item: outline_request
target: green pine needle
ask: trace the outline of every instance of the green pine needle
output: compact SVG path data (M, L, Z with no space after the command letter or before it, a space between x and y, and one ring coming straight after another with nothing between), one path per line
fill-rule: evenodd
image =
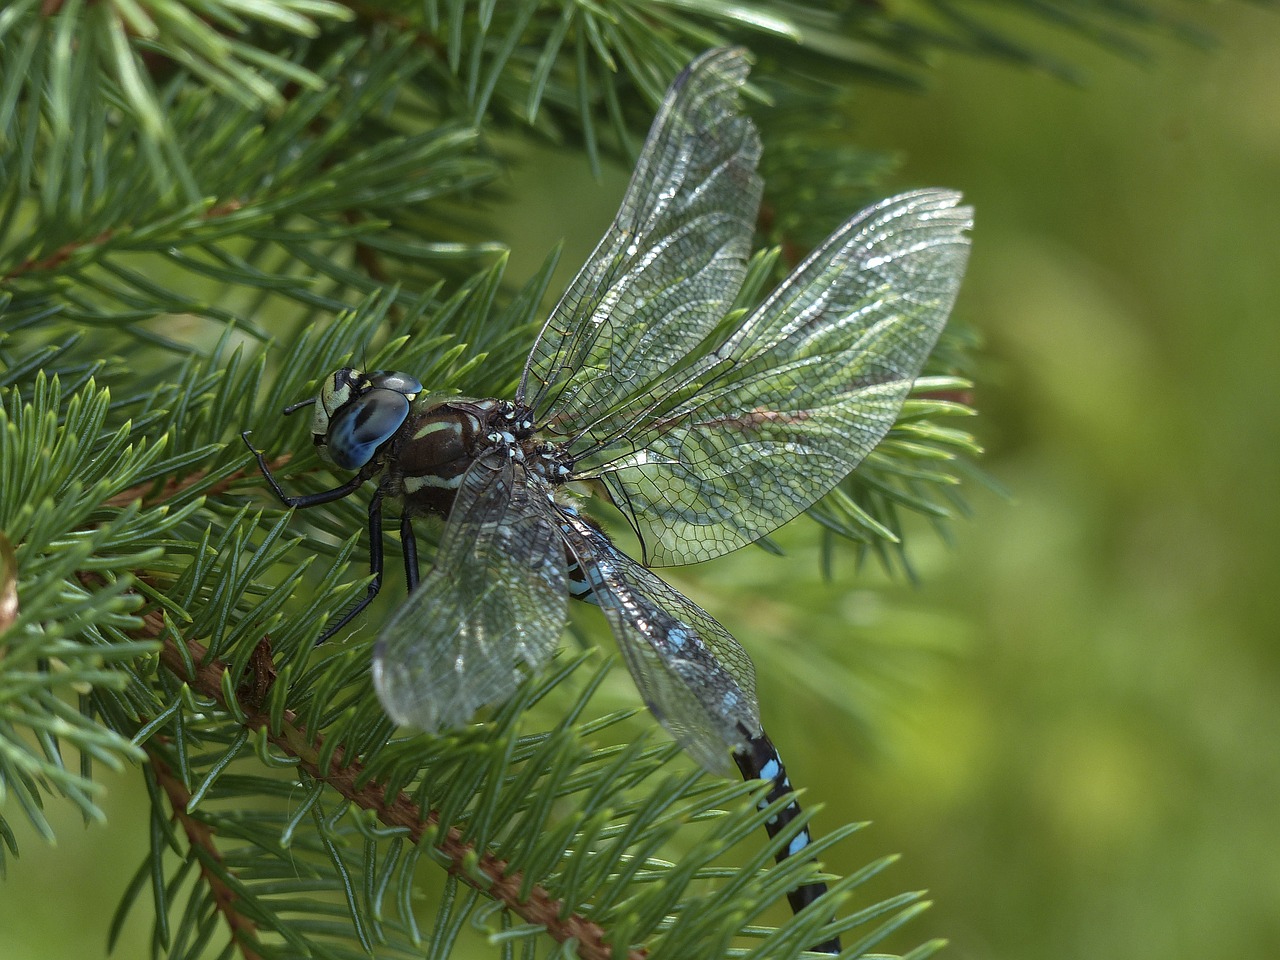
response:
M364 505L351 498L297 514L277 508L238 435L245 428L292 492L332 487L307 437L308 415L281 417L280 409L314 395L320 378L343 364L410 370L434 390L508 397L549 299L556 254L521 285L507 278L499 205L505 144L553 143L601 164L630 161L668 81L696 52L731 38L756 46L762 63L751 94L766 144L770 251L754 259L738 310L756 303L794 254L830 228L832 209L855 211L892 164L884 156L850 149L828 121L851 77L917 85L930 51L959 49L1065 75L1069 68L945 0L910 5L769 3L331 2L327 0L13 0L0 13L0 869L18 850L13 817L52 843L48 805L67 802L85 818L104 819L97 769L131 770L144 782L153 813L108 935L114 943L131 911L149 915L154 956L444 957L479 936L500 956L648 956L792 958L838 930L851 957L882 949L925 905L914 892L878 899L865 885L888 864L883 859L835 881L819 905L773 929L758 921L791 888L820 875L812 859L769 864L786 835L765 844L759 788L700 776L642 713L618 709L604 693L609 659L595 651L563 656L480 721L437 737L398 735L369 688L370 630L316 648L323 626L367 590ZM944 527L965 510L956 488L979 449L965 427L971 342L955 333L943 342L890 435L862 469L810 512L830 535L907 572L908 516ZM1150 31L1190 32L1154 5L1086 0L1025 8L1048 22L1135 57ZM833 683L874 705L874 683L815 654L806 663L816 692ZM805 51L806 82L769 66L798 48ZM853 823L820 836L812 849L823 855L859 828ZM930 941L907 954L922 959L940 948Z

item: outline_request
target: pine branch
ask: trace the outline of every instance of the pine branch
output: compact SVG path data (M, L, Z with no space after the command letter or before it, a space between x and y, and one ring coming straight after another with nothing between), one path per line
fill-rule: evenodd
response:
M764 866L788 835L763 845L762 790L704 779L642 734L651 724L593 704L603 673L582 680L579 660L559 663L484 722L439 738L397 738L368 686L369 641L313 646L326 620L365 591L361 505L334 503L302 517L253 511L264 491L236 434L246 426L300 491L329 485L300 423L276 412L314 393L318 379L346 362L411 371L434 389L509 396L550 284L554 256L521 287L505 280L494 182L504 163L499 143L554 142L591 159L629 161L669 79L697 51L731 37L752 44L765 66L806 49L806 75L761 69L753 90L768 151L765 237L783 251L758 257L739 308L746 308L831 225L832 210L853 211L892 166L884 157L850 149L829 123L852 78L916 85L933 50L960 50L1066 74L1065 66L945 0L905 6L768 3L448 3L202 0L17 0L0 11L0 787L0 805L54 838L43 808L53 798L101 820L95 763L121 770L145 762L153 812L140 868L124 893L113 937L130 906L150 892L156 956L200 956L221 934L240 956L422 956L424 942L443 957L468 927L480 926L500 948L533 954L546 937L595 957L617 943L635 955L791 957L833 932L852 933L847 956L873 951L923 907L915 894L869 899L862 887L891 862L884 857L833 883L828 898L774 931L753 921L786 891L818 875L811 861ZM894 429L869 462L811 513L827 530L904 569L903 516L917 514L941 525L964 510L954 491L976 444L951 418L967 415L968 340L945 340ZM1157 4L1080 0L1025 5L1027 13L1134 56L1151 30L1187 31ZM430 929L420 930L412 904L419 865L441 885ZM822 835L811 849L822 855L857 829L852 825ZM17 842L0 817L0 864Z
M579 915L564 916L566 906L536 884L527 890L520 872L510 872L508 863L466 841L463 831L454 826L442 832L438 813L424 810L402 790L389 797L386 785L369 776L364 763L349 757L341 747L329 748L323 736L310 733L293 710L274 718L263 706L270 697L270 683L245 695L238 690L232 697L227 665L208 656L208 650L195 640L178 640L168 633L157 613L146 616L140 637L162 641L161 663L201 695L238 717L249 731L263 733L265 740L296 760L298 767L311 779L336 791L343 799L373 813L382 825L399 830L415 844L434 834L435 849L447 862L448 872L500 902L518 916L545 929L557 942L577 941L582 960L606 960L613 955L600 927ZM157 777L192 844L218 857L210 828L188 813L192 797L156 753L149 753ZM247 957L252 957L253 924L233 911L236 897L215 875L207 879L224 911L234 939ZM270 663L270 649L263 647L262 659ZM631 952L633 960L645 956L640 952Z
M654 942L674 956L705 955L708 943L721 943L750 913L812 875L813 864L791 861L760 880L749 879L788 837L780 834L734 881L741 893L713 909L686 898L688 883L723 873L713 865L727 844L753 841L772 809L757 810L741 786L706 793L696 778L657 792L668 805L633 807L621 798L673 757L670 750L646 754L638 748L571 753L539 763L512 738L491 770L476 766L475 743L431 747L436 754L407 763L367 685L365 650L321 653L320 669L308 668L312 641L328 613L319 608L276 631L272 626L307 572L305 563L272 589L263 590L264 575L295 552L280 521L250 549L256 518L243 509L200 539L175 538L168 546L170 571L116 566L117 585L132 585L158 607L146 615L141 632L127 620L108 625L115 655L131 659L161 641L160 664L185 685L151 675L143 663L121 674L79 675L93 685L95 708L112 731L124 731L160 762L155 785L175 806L193 872L155 889L160 918L186 889L189 918L222 916L234 942L256 941L241 952L266 956L265 932L290 941L306 928L279 915L242 879L243 863L217 848L217 837L246 827L200 812L224 795L236 797L239 810L251 810L277 788L257 774L243 784L230 773L252 742L278 751L267 766L296 765L311 783L376 814L383 828L403 834L415 846L443 850L444 866L530 923L526 937L553 915L555 935L581 942L588 957L607 929L610 942ZM93 494L79 509L119 510L113 544L127 543L118 524L151 524L164 514L175 531L210 497L244 482L244 454L192 474L186 468L210 457L204 437L222 434L238 409L250 410L261 367L245 368L218 349L202 364L185 363L179 391L129 403L140 412L137 428L188 445L156 471L150 458L99 457L103 469L121 468L93 483L74 445L57 443L49 431L62 422L65 438L94 432L74 425L106 420L107 398L86 386L97 407L74 399L54 418L63 404L56 389L30 406L12 406L9 416L24 425L12 434L54 451L64 477L85 476ZM527 327L545 289L549 265L504 312L495 307L500 268L478 276L432 318L440 331L519 330ZM349 343L367 342L387 321L396 297L377 297L320 335L297 339L293 355L301 365L278 391L291 396L308 370L330 366ZM730 801L744 801L740 813L675 865L652 859L677 826ZM415 356L443 382L462 382L481 370L479 361L461 362L461 350L440 350L440 336L427 336L409 350L394 336L384 348ZM776 956L792 955L822 938L830 906L774 932L752 928ZM160 922L156 937L171 952L208 938L208 925L185 920L172 929ZM306 841L346 877L360 872L344 860L323 819ZM531 692L503 712L489 736L514 738L513 725L539 693ZM556 826L541 795L583 798L578 814ZM449 824L489 823L517 841L514 851L500 856L491 837ZM76 580L88 596L108 596L112 583L91 568L76 568ZM349 543L313 595L345 601L336 584L349 554ZM173 835L154 841L146 876L157 877L167 850L182 849ZM451 768L460 779L432 802L406 792L406 784L447 784ZM362 903L351 899L348 913L359 942L372 942ZM598 901L591 915L560 916L562 904ZM255 639L271 629L277 668ZM244 837L266 844L273 828L263 822ZM558 876L563 894L524 878ZM421 303L399 320L423 329ZM830 899L835 904L853 887L837 885ZM34 454L20 451L6 463L27 463ZM180 402L180 417L163 412L167 402ZM564 713L570 724L584 709L581 703ZM632 886L648 876L647 898ZM299 823L284 829L298 844ZM815 850L845 835L835 830ZM336 522L334 531L350 530L349 519ZM183 638L208 635L208 645ZM44 537L27 535L28 548Z
M169 807L181 825L190 847L197 859L204 863L215 864L217 868L201 867L201 877L207 886L230 933L231 941L244 960L261 960L254 943L257 935L256 923L237 909L238 897L234 890L224 882L220 875L225 869L222 858L218 850L215 833L202 821L188 812L192 798L184 782L168 765L158 750L152 748L147 750L147 761L151 774L167 798Z

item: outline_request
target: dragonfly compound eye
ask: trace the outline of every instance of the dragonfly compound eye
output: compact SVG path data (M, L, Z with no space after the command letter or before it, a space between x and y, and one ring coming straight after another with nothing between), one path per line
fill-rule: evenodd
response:
M408 374L396 371L377 371L367 375L366 380L369 386L394 391L401 394L412 400L423 391L423 387L419 380Z
M362 468L372 460L378 449L392 437L404 423L410 411L410 400L401 392L373 387L342 406L330 420L320 448L321 454L338 467L350 470Z

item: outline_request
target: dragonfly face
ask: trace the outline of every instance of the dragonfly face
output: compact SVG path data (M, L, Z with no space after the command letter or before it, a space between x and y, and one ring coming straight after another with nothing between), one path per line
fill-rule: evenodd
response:
M379 451L403 425L408 416L411 403L422 391L422 385L416 379L404 374L381 371L366 375L352 368L343 368L327 377L316 400L312 426L313 439L322 458L340 468L347 470L362 470L372 462Z
M468 722L479 708L509 698L524 674L548 661L560 641L570 593L601 607L646 704L688 752L710 771L726 772L731 754L744 772L789 792L785 771L761 727L750 658L733 637L702 609L615 547L565 493L572 482L602 489L637 531L649 566L713 558L756 540L806 509L851 472L888 432L947 319L965 269L971 213L950 190L920 190L883 200L845 222L730 333L716 336L744 281L761 194L758 135L736 102L749 68L743 50L723 49L700 56L673 84L655 120L614 223L551 314L530 350L514 399L431 399L408 374L342 369L327 379L315 404L314 440L331 462L357 475L330 491L299 498L286 495L254 451L277 495L301 508L346 496L377 476L370 508L372 596L380 585L382 501L398 503L411 594L381 631L374 655L374 684L390 717L428 732ZM422 513L446 517L434 568L419 584L411 518ZM790 852L809 841L804 830Z

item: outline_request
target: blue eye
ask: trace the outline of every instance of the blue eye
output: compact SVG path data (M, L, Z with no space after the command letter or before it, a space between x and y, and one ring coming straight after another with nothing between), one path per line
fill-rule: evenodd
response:
M371 461L378 448L391 438L406 420L410 407L409 399L402 393L388 389L375 388L346 405L333 416L326 435L325 449L330 460L338 467L350 470L359 469Z
M423 388L421 383L411 375L395 371L377 371L367 375L367 380L371 387L395 391L411 398L422 392Z

